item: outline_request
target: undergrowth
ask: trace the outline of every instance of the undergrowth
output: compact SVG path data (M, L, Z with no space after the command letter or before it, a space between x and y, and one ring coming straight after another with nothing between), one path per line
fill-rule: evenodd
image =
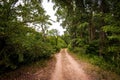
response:
M70 52L76 56L77 56L78 59L82 60L97 66L103 69L104 70L109 70L109 71L117 73L119 75L120 75L120 71L119 67L116 67L114 63L110 62L108 62L102 57L96 55L90 54L87 53L86 55L84 48L78 48L80 49L76 48L73 50L71 50L69 49Z
M50 59L42 59L38 61L25 65L22 65L21 67L14 70L7 71L7 72L0 75L0 79L4 79L3 78L7 79L7 77L13 79L17 76L19 76L21 74L33 74L37 72L38 70L42 69L47 66L47 65L51 60L53 58L48 58Z

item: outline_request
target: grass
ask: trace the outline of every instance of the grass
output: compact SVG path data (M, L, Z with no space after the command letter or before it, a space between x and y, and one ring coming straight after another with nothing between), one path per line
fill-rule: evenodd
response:
M120 80L120 75L115 73L118 73L113 69L116 67L112 67L111 69L111 65L113 65L106 62L105 61L104 59L97 56L86 54L82 54L81 52L83 51L76 52L70 51L68 50L69 53L77 60L78 60L78 63L79 61L81 65L84 65L84 67L83 67L85 71L88 75L90 75L96 79L97 80Z
M119 76L120 74L120 69L115 67L115 65L111 63L106 62L104 59L104 58L90 54L81 53L84 52L83 50L81 51L70 51L71 54L74 55L80 60L90 63L99 67L104 70L105 70L117 73Z

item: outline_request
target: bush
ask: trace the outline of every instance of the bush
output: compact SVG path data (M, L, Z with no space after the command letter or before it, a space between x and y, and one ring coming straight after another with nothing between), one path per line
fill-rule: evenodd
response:
M41 34L42 33L35 32L37 31L32 30L29 28L28 27L24 33L23 31L23 34L21 29L20 31L21 33L15 33L18 31L11 33L13 34L9 34L5 40L4 38L4 46L2 46L0 45L0 73L6 72L6 71L15 69L21 66L22 65L29 64L33 62L50 58L53 53L55 53L55 52L60 50L60 47L54 47L56 46L52 45L51 40L52 40L51 38L47 38L47 36L43 41L43 38ZM55 42L54 40L53 42Z
M82 47L75 47L73 50L74 53L78 53L85 54L85 49Z
M86 48L86 54L89 54L87 53L97 55L99 54L99 45L97 40L94 40L94 41L87 45Z

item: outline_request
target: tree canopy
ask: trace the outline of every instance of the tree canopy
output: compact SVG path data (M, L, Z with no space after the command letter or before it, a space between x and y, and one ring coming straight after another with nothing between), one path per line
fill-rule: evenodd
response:
M119 7L120 1L118 0L79 0L51 0L55 3L54 8L56 8L57 9L56 14L58 21L61 20L62 20L62 24L61 24L68 32L71 40L69 46L70 49L73 50L79 50L79 53L82 47L84 49L86 54L91 54L99 56L105 58L103 59L109 63L113 63L112 66L116 66L113 69L117 68L116 69L117 72L120 72L119 67L120 69L120 63L119 65L120 59L120 49L119 51L120 43L120 19L119 21L120 14L120 10L119 12L120 7L120 5Z
M51 22L50 16L46 14L46 12L42 6L42 0L1 0L0 3L0 73L1 73L8 69L15 69L21 65L33 62L41 59L45 59L49 58L52 54L60 50L60 48L68 47L71 51L80 52L81 52L86 55L95 56L102 59L103 60L108 63L111 64L108 68L120 74L120 48L119 50L120 44L120 4L119 6L120 2L119 0L50 0L54 3L53 9L56 10L55 16L57 16L57 22L62 21L61 26L67 30L63 33L65 34L61 36L58 35L58 31L56 29L48 30L48 28L52 25ZM102 64L96 63L100 65ZM41 29L41 31L38 30Z
M45 14L46 12L42 6L41 1L42 0L3 0L1 1L0 2L0 74L7 70L11 70L20 67L20 65L26 64L37 61L43 59L47 59L52 56L51 55L57 51L59 51L61 46L57 47L56 44L57 44L55 40L54 41L54 36L58 36L59 35L53 35L53 36L49 35L48 31L48 27L53 24L51 24L50 16ZM41 30L41 31L39 30L40 28Z

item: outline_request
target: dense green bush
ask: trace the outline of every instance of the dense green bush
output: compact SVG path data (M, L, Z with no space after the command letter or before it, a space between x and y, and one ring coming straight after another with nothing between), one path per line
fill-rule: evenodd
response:
M43 41L43 35L42 37L41 33L37 32L33 29L22 26L16 31L11 33L13 34L9 34L5 40L4 38L4 46L0 45L2 47L0 53L0 73L2 73L4 71L18 68L21 65L26 64L30 64L32 62L37 61L42 59L46 59L50 57L51 57L52 54L56 52L54 51L59 51L60 49L60 47L55 47L55 45L52 45L51 40L52 40L54 39L48 38L46 37ZM22 33L18 33L21 32L25 29L27 30ZM52 41L54 42L56 41Z
M51 24L50 16L48 14L47 16L43 7L42 9L42 5L40 1L38 0L34 1L34 0L29 1L23 0L23 5L19 4L19 0L11 0L5 1L7 0L4 0L0 1L0 73L5 72L10 70L15 69L21 66L22 65L29 64L31 63L42 59L42 60L50 58L53 53L60 50L61 46L62 45L58 46L56 40L57 42L57 39L58 34L54 32L57 32L57 30L52 30L54 31L53 34L57 34L57 35L51 36L49 34L48 27L53 24ZM41 31L39 30L37 30L37 28L42 29ZM39 26L36 25L40 24L39 25ZM41 32L36 32L39 31Z
M99 53L99 44L97 40L95 40L93 41L86 46L86 54L93 54L98 55Z
M82 47L75 47L72 51L75 53L82 52L80 53L85 54L85 49Z

